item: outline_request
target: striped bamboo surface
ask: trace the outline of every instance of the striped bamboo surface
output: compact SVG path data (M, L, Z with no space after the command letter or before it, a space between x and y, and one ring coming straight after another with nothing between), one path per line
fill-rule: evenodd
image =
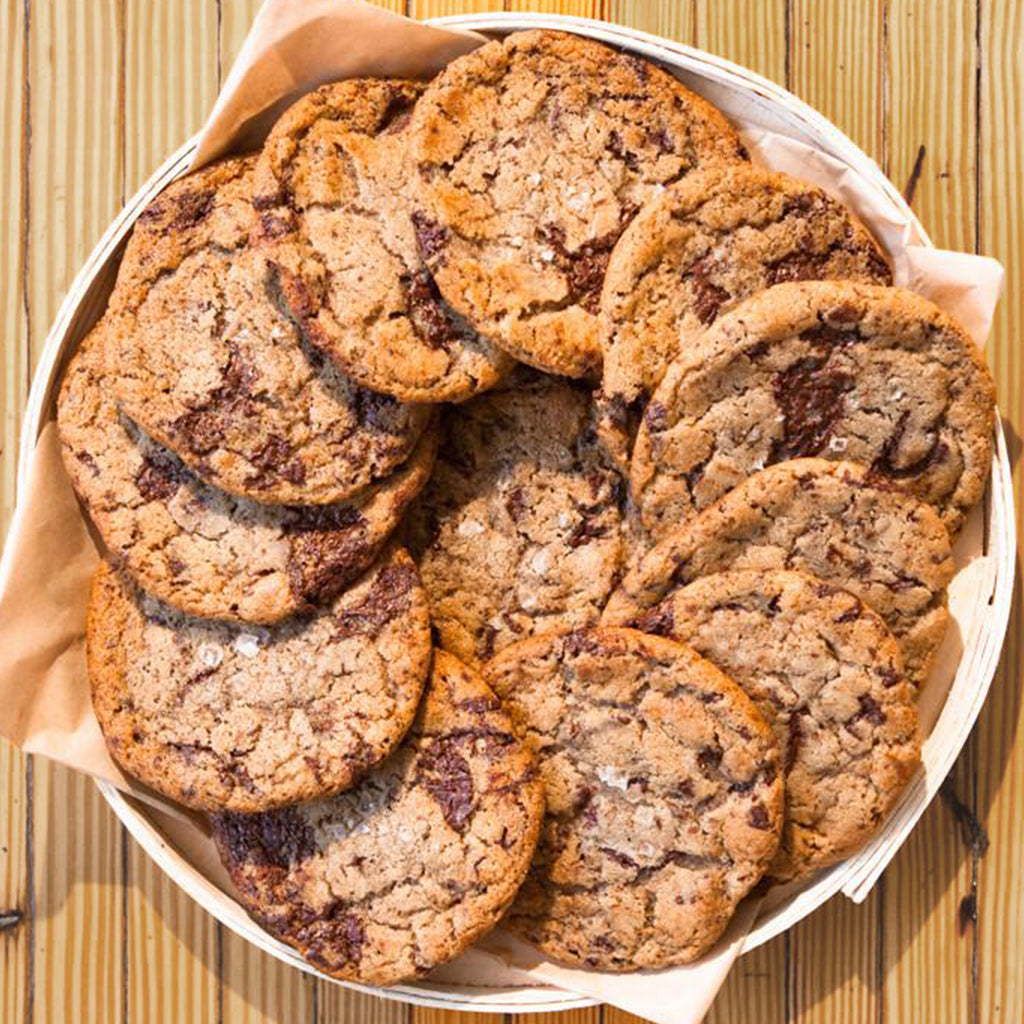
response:
M1008 267L1008 287L989 346L1013 461L1019 456L1024 407L1020 337L1024 330L1024 148L1019 127L1024 111L1024 4L1015 0L565 0L511 3L503 7L601 17L697 45L782 82L837 123L905 189L938 245L991 253ZM8 0L0 6L0 47L6 72L0 79L0 325L4 355L0 388L0 532L11 520L19 417L42 340L72 276L124 200L172 149L198 128L259 4L256 0ZM374 1024L470 1024L472 1017L408 1008L311 980L235 938L182 895L131 841L88 780L0 743L0 1020L131 1022L364 1022ZM1015 742L1021 719L1021 608L1017 600L999 674L978 725L947 785L868 901L858 908L838 897L797 928L739 961L710 1014L715 1024L774 1024L784 1022L1015 1022L1024 1020L1024 743ZM637 1019L609 1008L526 1018L533 1024L626 1024ZM420 17L501 8L501 3L410 0L407 13Z

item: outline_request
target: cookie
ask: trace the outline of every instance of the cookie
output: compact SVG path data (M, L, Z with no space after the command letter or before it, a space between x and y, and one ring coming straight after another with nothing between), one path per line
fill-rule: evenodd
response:
M356 385L304 341L298 328L282 311L278 274L247 242L254 216L251 200L254 157L228 159L176 181L140 214L126 250L112 299L104 359L108 382L123 410L153 438L171 449L202 479L235 494L265 503L328 504L347 499L396 468L410 454L430 417L429 407L405 404Z
M493 385L513 365L509 357L479 335L443 302L431 275L419 257L411 215L411 195L415 174L407 145L409 116L424 86L415 82L356 79L322 86L293 105L274 126L265 145L255 174L254 201L258 214L254 239L278 271L284 300L312 344L363 385L409 402L460 401Z
M349 793L260 815L223 814L213 818L213 833L222 859L246 908L268 932L297 949L315 968L342 979L383 986L420 976L456 956L497 923L526 873L536 842L543 812L543 792L532 756L513 734L510 719L482 680L450 655L436 651L431 681L411 732L398 750Z
M621 481L605 461L592 426L592 406L587 391L569 382L522 373L519 387L498 389L447 412L436 470L409 517L409 546L418 562L442 646L476 666L510 643L545 629L576 627L595 622L614 585L623 555L620 528Z
M854 461L869 466L876 477L892 480L935 508L954 535L982 494L992 461L995 394L992 378L975 345L962 327L928 300L904 290L837 281L784 284L760 293L723 317L672 365L650 403L638 435L631 466L632 494L646 528L654 531L686 521L758 468L805 455Z
M851 462L832 462L822 459L797 459L755 473L682 526L670 532L632 567L610 598L602 616L603 625L621 625L632 621L682 586L702 577L731 569L791 569L808 573L848 590L878 613L900 642L908 678L922 685L948 624L946 589L955 572L949 536L936 511L896 488L883 486L867 467Z
M429 477L437 445L437 426L428 426L409 459L389 476L358 493L351 501L327 506L270 506L235 497L201 482L173 454L147 436L117 408L103 377L101 354L105 321L101 321L81 346L68 367L58 401L58 420L64 465L113 560L154 596L187 614L241 622L272 623L326 601L371 565L405 510Z
M145 595L104 562L94 579L87 622L87 651L93 706L112 755L124 770L170 798L199 810L257 812L346 790L397 746L412 722L430 665L431 637L426 599L411 559L402 549L390 550L361 578L318 615L259 630L185 616Z
M718 669L681 644L628 629L612 628L540 635L508 647L487 666L485 676L538 756L548 807L533 865L505 921L508 928L560 961L600 970L624 972L690 962L716 942L738 903L759 880L777 851L783 812L781 765L771 731L746 695Z
M891 272L874 238L841 203L814 185L751 165L700 169L651 200L634 219L612 251L601 297L601 322L604 357L601 396L601 434L621 465L626 463L639 414L671 363L709 324L751 295L779 282L812 279L848 279L880 284L891 284Z
M414 111L411 130L420 179L419 208L414 214L420 250L444 297L480 331L518 359L549 372L580 378L596 370L602 360L596 311L610 251L637 210L663 188L707 162L738 162L746 157L733 128L718 111L654 64L577 36L547 31L512 33L452 62L431 84Z
M780 847L769 872L777 881L802 877L851 853L872 835L895 804L919 764L916 691L905 679L899 646L881 618L850 593L802 573L774 570L717 573L683 586L631 624L638 629L668 637L692 647L742 687L771 726L782 757L786 808Z

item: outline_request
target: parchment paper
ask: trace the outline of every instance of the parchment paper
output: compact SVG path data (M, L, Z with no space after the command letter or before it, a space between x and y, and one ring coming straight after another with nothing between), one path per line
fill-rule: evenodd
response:
M84 663L84 618L90 577L98 559L97 546L61 466L52 407L34 448L0 568L0 733L15 744L105 780L161 808L160 827L193 864L211 864L211 846L195 818L125 778L110 759L91 708ZM326 80L363 75L431 76L448 61L480 44L482 37L417 24L356 0L268 0L261 10L204 128L193 167L226 152L257 145L276 114L299 94ZM961 319L981 346L987 337L1002 282L1003 270L993 259L926 248L891 203L857 173L821 151L763 126L756 105L716 84L688 77L687 83L719 104L739 127L755 161L815 182L847 202L877 235L893 263L896 282L926 295ZM751 900L739 910L723 941L697 965L624 977L573 970L553 964L499 931L437 974L439 979L467 985L549 983L599 998L663 1024L691 1024L701 1019L727 973L757 912ZM963 637L971 636L985 607L978 599L993 571L981 554L982 517L978 509L957 546L958 565L964 570L949 594L954 625L922 704L927 730L941 708L959 660ZM208 867L205 873L223 886L219 872ZM68 341L69 351L87 325Z

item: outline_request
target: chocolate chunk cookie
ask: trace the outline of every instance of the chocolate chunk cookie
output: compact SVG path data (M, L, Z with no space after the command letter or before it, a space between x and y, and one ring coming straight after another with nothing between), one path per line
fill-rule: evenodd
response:
M602 970L624 972L688 962L703 954L719 937L736 906L760 878L776 853L783 814L781 764L771 730L739 687L687 646L622 628L546 634L509 646L486 667L486 676L539 759L548 807L532 868L507 917L506 926L557 960Z
M225 814L213 818L214 835L222 859L248 911L272 934L293 946L319 970L344 979L385 986L420 976L454 957L497 923L526 873L536 843L543 811L543 792L532 756L513 734L510 719L482 680L450 655L436 651L431 682L411 732L399 749L349 793L260 815Z
M201 482L169 451L152 440L118 410L102 375L101 350L105 321L101 321L77 352L67 369L58 402L58 418L65 468L115 562L127 570L146 591L187 614L243 622L271 623L330 599L371 565L404 511L429 477L437 446L437 426L428 426L409 460L388 477L368 487L348 502L316 507L264 505L237 498Z
M414 215L421 253L446 299L486 335L519 359L550 372L579 377L598 369L602 358L596 313L609 253L635 212L662 188L707 162L736 162L746 158L735 131L717 110L653 64L576 36L548 31L514 33L453 61L428 88L412 116L413 151L419 168L421 208Z
M441 451L433 477L409 517L409 544L419 564L442 645L473 666L480 663L511 642L545 629L580 626L595 622L615 582L622 554L619 477L605 462L593 428L589 395L575 384L521 373L521 387L496 390L446 413Z
M753 475L682 526L670 532L632 567L609 600L602 617L603 625L628 624L692 580L730 569L797 569L845 588L878 612L900 642L908 677L922 685L948 624L946 589L955 572L949 536L936 511L913 497L883 482L866 467L852 462L831 462L821 459L800 459L781 463Z
M926 299L904 290L837 281L783 284L758 294L722 318L674 363L656 391L638 435L631 470L633 496L648 530L684 522L758 468L798 456L846 459L868 465L876 476L894 481L937 509L950 532L955 533L983 492L992 458L995 393L992 378L974 343L959 324Z
M611 452L625 465L640 411L674 359L715 319L758 291L780 282L813 279L848 279L880 284L891 284L891 272L872 236L841 203L813 185L748 164L700 169L653 199L636 217L612 251L601 299L601 319L604 354L601 405L601 432Z
M633 626L689 645L741 686L771 726L783 758L786 804L781 846L769 872L780 881L802 876L845 857L870 837L897 800L919 764L916 691L904 678L900 648L880 617L849 593L803 573L771 570L717 573L692 582L637 618Z
M407 145L407 123L423 86L414 82L358 79L325 85L296 102L275 125L265 145L256 172L254 201L258 214L255 237L278 271L283 298L311 342L363 385L404 400L422 402L458 401L493 385L513 363L506 354L480 337L442 301L435 282L418 255L415 230L410 214L415 173Z
M348 498L389 473L410 455L430 416L429 407L404 404L357 385L306 344L294 323L282 311L278 273L247 242L255 217L251 201L255 156L225 160L175 182L140 215L127 247L112 300L104 363L108 381L123 410L154 439L171 448L201 479L241 496L268 503L328 504Z
M196 809L256 812L345 790L392 751L410 726L429 670L431 643L427 602L412 561L402 549L390 551L321 613L266 629L253 629L184 616L142 593L104 562L94 579L87 624L87 652L94 708L112 756L126 771L171 798Z

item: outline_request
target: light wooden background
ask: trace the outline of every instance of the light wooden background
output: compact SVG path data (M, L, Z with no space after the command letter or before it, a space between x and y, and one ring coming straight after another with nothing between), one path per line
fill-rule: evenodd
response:
M1008 267L1008 285L989 350L1014 459L1024 418L1021 335L1024 324L1024 192L1021 125L1024 120L1024 12L1020 0L565 0L510 6L601 17L671 37L723 55L785 85L835 121L904 188L938 245L995 255ZM254 0L0 0L0 326L4 356L0 389L0 531L11 519L18 426L33 367L61 296L105 226L162 159L200 126L259 3ZM87 779L0 743L0 1021L263 1022L461 1024L456 1015L410 1009L313 981L244 944L191 903L137 848ZM877 1022L965 1024L1024 1021L1024 742L1016 742L1021 717L1021 607L1017 600L1001 669L970 743L953 771L944 801L936 801L871 897L858 908L839 897L791 932L739 962L708 1018L718 1024ZM423 17L503 5L412 0L410 14ZM637 1018L608 1009L566 1013L563 1024L627 1024Z

